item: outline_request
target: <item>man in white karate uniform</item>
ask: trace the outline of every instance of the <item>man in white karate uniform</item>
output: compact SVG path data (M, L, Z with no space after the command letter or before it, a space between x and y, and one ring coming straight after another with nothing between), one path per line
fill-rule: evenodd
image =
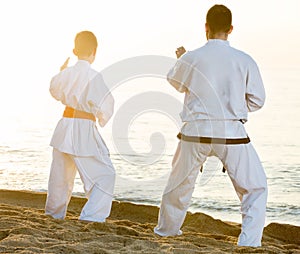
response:
M113 114L114 100L105 84L101 74L91 68L91 65L94 61L98 44L95 36L92 32L86 31L82 31L75 36L75 46L73 52L78 58L78 62L73 66L67 68L68 59L62 67L60 72L51 79L50 92L52 96L66 106L62 119L58 123L53 135L51 142L53 149L53 159L49 179L47 200L46 202L45 213L55 218L60 219L65 218L72 191L77 170L79 173L84 186L85 193L88 200L83 208L79 220L102 222L109 216L111 209L115 179L115 171L110 159L108 150L104 142L97 129L96 122L96 117L101 127L106 124Z
M182 233L180 229L184 221L194 188L197 176L208 156L215 156L220 159L230 178L241 202L242 224L241 232L238 239L238 246L261 246L261 240L264 226L267 197L267 185L266 176L259 158L248 137L243 124L247 121L248 112L256 111L263 106L265 99L265 92L259 70L254 60L247 54L231 47L227 39L233 28L231 24L231 11L223 5L214 5L208 12L206 18L206 34L208 41L204 46L193 51L185 52L185 48L179 48L176 53L179 59L175 65L168 74L168 81L180 92L185 92L184 106L181 117L184 124L179 135L180 140L172 164L172 171L169 177L167 185L164 191L160 208L158 223L154 230L157 235L164 236L180 235Z

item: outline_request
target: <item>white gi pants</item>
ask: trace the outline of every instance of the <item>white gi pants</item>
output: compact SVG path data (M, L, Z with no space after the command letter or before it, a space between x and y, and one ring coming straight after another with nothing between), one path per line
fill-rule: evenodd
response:
M56 149L53 149L53 158L48 185L48 193L46 202L45 213L57 219L64 219L66 215L68 205L71 198L76 172L78 171L84 186L85 193L88 200L84 206L80 215L80 220L100 222L105 222L105 219L109 216L112 203L115 178L115 170L108 155L102 155L101 158L91 157L80 157L60 152Z
M233 184L237 194L241 202L242 226L238 241L238 245L243 246L252 246L254 247L261 246L261 241L265 220L265 216L267 197L267 182L265 173L258 156L251 143L236 145L204 144L182 141L180 141L173 159L172 166L172 170L166 187L164 191L160 208L158 223L154 230L155 233L162 236L181 235L181 227L184 221L190 202L199 171L208 156L217 156L222 162Z

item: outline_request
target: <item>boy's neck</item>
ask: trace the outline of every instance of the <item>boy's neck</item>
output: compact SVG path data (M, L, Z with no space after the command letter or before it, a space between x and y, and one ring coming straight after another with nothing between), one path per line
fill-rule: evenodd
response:
M83 60L87 61L91 64L94 62L95 58L96 57L92 55L88 57L84 56L82 56L78 57L78 60Z

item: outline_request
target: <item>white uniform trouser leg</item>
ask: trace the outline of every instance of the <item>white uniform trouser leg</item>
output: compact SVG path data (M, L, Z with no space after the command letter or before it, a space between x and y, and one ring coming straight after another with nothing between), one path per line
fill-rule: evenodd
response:
M163 195L157 227L153 231L162 236L176 235L180 232L193 191L196 179L200 168L208 156L215 155L219 157L222 161L227 170L242 204L242 231L239 237L238 245L249 246L260 246L265 217L265 213L267 196L267 186L265 174L255 150L251 144L243 145L211 145L186 142L180 142L173 160L172 171Z
M50 215L55 218L61 219L65 218L67 209L71 196L74 183L74 179L76 174L76 169L78 170L82 181L84 185L84 189L88 200L82 210L80 217L81 220L104 222L110 213L113 196L113 192L115 180L115 172L110 160L109 156L105 155L101 158L87 157L79 157L63 153L53 148L53 159L50 172L48 187L48 192L45 210L45 213Z
M172 166L172 170L168 180L168 182L163 194L159 213L158 224L154 230L155 233L162 236L169 236L182 234L181 233L180 229L184 221L194 188L195 182L201 167L208 156L204 153L200 153L199 147L198 143L179 142L176 152L173 158Z
M115 180L115 171L110 159L108 155L102 155L102 158L79 157L75 157L74 160L78 169L81 178L83 182L86 195L88 199L87 203L84 206L80 215L80 219L89 221L104 222L109 215L111 210Z
M74 179L76 174L76 167L74 162L72 156L62 153L55 149L53 149L53 158L51 166L48 184L47 201L46 199L45 213L57 219L62 219L66 216L67 209L72 193L74 183Z
M251 143L247 144L225 146L224 153L220 157L224 165L233 184L237 194L241 202L242 224L242 230L239 236L238 245L243 246L249 246L256 247L261 246L261 242L265 220L266 207L268 191L267 188L267 182L265 173L259 158Z

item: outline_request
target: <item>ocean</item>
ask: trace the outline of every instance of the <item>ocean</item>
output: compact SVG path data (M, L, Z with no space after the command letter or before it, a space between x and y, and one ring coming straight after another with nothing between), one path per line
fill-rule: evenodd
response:
M183 98L182 94L178 94L164 79L155 77L140 77L121 84L112 91L116 102L115 114L107 125L99 130L109 149L112 161L116 169L117 175L115 190L115 200L159 206L161 198L171 167L171 163L178 141L176 137L180 127L178 116ZM266 89L267 99L264 108L257 112L250 113L246 128L254 146L258 153L267 174L269 190L266 224L276 222L300 225L300 121L299 116L300 110L299 89L300 79L300 67L287 67L285 68L261 68ZM17 106L19 110L11 109L1 122L0 131L1 135L0 144L0 189L17 190L26 190L42 192L47 191L47 184L51 160L52 148L48 145L57 122L60 118L64 107L52 99L48 91L48 82L37 90L40 94L33 94L30 105ZM203 212L217 219L241 223L240 203L227 174L222 172L222 166L216 158L212 157L206 163L203 172L198 177L189 211L194 212ZM76 196L84 196L83 187L80 179L77 175L73 192Z

